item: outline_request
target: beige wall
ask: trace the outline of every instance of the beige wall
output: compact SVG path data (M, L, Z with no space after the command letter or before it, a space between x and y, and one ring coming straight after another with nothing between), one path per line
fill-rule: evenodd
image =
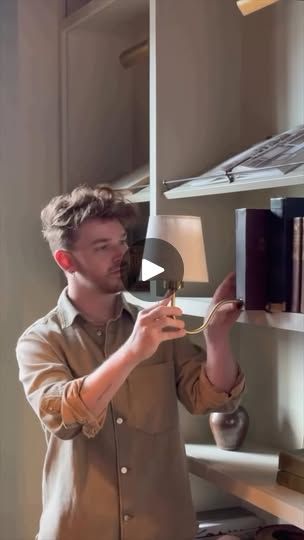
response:
M251 144L264 137L275 134L304 122L304 16L304 3L293 0L284 0L268 9L262 10L249 17L241 17L242 27L242 63L241 142L242 147Z
M40 512L41 496L41 465L45 447L42 431L23 394L18 378L15 356L15 344L18 336L25 327L52 307L60 289L59 275L40 234L39 212L42 206L60 190L59 167L58 21L60 4L55 0L0 0L0 181L0 255L1 317L0 404L1 426L0 459L0 540L33 540Z
M66 12L68 15L72 13L83 6L89 2L89 0L66 0L65 5L66 3Z

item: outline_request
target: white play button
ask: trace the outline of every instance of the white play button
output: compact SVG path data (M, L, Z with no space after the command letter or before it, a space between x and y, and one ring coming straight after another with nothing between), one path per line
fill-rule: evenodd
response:
M159 301L160 297L165 297L170 283L175 282L179 283L183 281L184 269L182 258L176 249L170 243L156 238L144 238L131 244L125 254L121 262L121 279L123 289L134 296L139 300L143 300L143 293L145 301L154 302Z
M146 259L142 259L141 274L141 278L140 276L141 281L146 281L164 272L165 270L164 268Z

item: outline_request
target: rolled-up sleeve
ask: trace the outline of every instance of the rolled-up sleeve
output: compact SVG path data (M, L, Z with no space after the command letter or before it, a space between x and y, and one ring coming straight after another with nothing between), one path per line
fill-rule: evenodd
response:
M73 378L72 374L65 362L63 353L40 332L30 331L19 338L16 349L16 353L19 370L19 379L23 386L26 397L45 429L62 439L71 439L81 433L90 438L95 436L102 427L106 416L106 410L96 417L86 406L81 398L81 387L86 376L78 378Z
M239 404L245 388L245 376L238 367L238 375L234 386L229 393L220 391L209 381L204 368L206 361L206 353L202 348L192 343L188 337L177 340L173 340L173 351L175 367L177 394L179 399L189 412L193 414L203 414L215 411L224 411L228 412L234 410Z

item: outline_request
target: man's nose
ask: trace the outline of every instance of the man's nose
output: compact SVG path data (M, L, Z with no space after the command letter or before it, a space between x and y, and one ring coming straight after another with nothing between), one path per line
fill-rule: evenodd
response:
M128 249L128 246L120 244L115 248L115 252L113 256L113 262L121 262L121 261Z

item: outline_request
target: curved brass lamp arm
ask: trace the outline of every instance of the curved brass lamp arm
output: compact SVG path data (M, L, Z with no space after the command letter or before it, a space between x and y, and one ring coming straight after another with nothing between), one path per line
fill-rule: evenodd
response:
M228 300L223 300L219 302L214 306L201 326L195 329L191 330L186 330L186 333L190 335L194 335L199 333L205 330L210 323L216 311L222 306L226 304L230 304L232 303L236 304L240 307L243 303L243 301L239 299L232 299ZM171 305L174 306L175 304L176 294L175 296L175 291L172 291Z

